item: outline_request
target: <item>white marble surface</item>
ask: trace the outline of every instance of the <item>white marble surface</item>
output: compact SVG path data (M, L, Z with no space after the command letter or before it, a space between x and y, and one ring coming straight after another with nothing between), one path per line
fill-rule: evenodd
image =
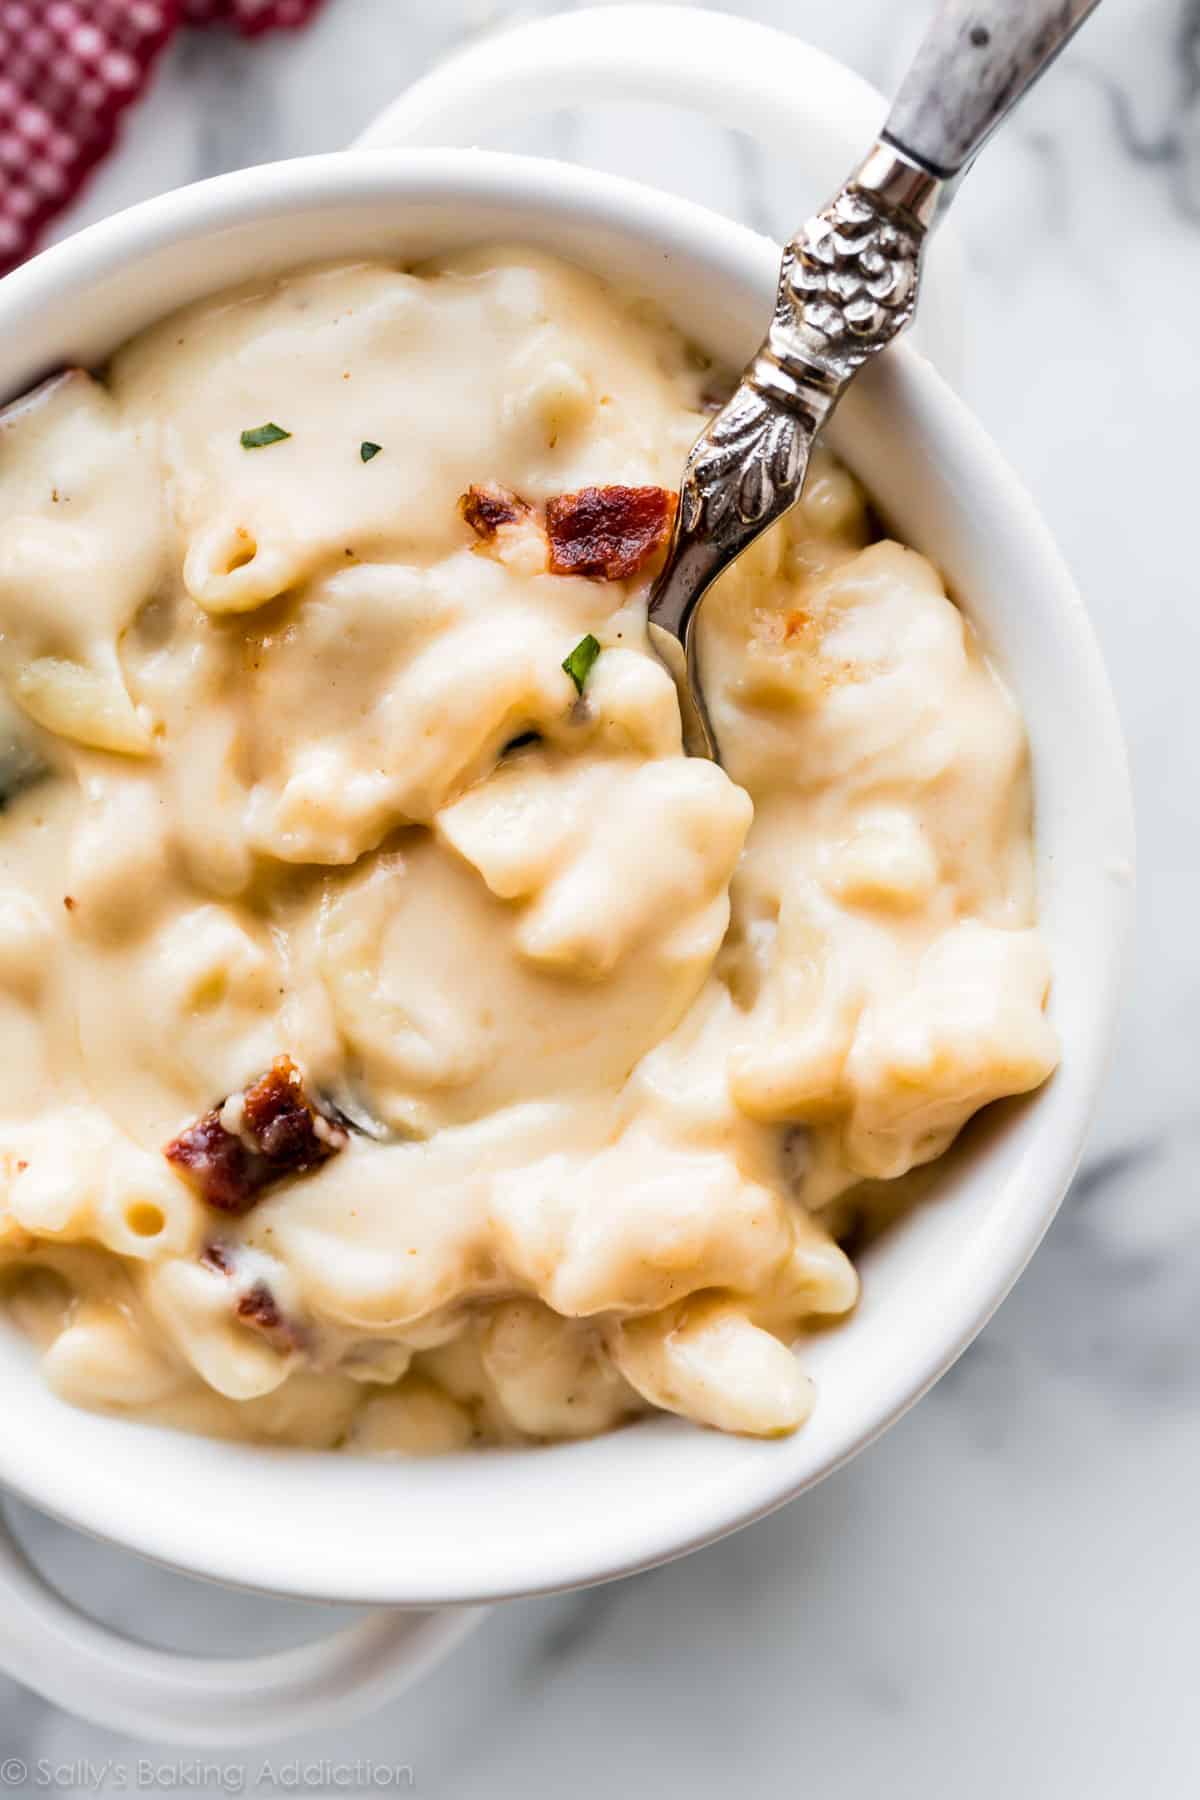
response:
M1050 1238L1011 1300L959 1367L875 1449L782 1514L688 1561L598 1592L505 1608L426 1687L358 1726L288 1744L285 1755L412 1765L416 1791L443 1800L739 1793L1045 1800L1182 1800L1200 1790L1200 1711L1197 1707L1200 1199L1195 1015L1200 1006L1200 880L1194 824L1200 781L1200 592L1195 554L1200 256L1200 4L1195 0L1109 0L1019 120L986 154L957 207L972 279L965 390L1040 500L1080 578L1108 656L1130 741L1140 808L1141 916L1122 1041L1087 1163ZM341 144L396 90L464 36L535 11L451 0L334 0L304 37L247 45L198 33L179 45L69 227L199 174ZM526 143L653 178L781 231L813 200L797 171L668 113L599 113L530 131ZM309 1613L202 1588L28 1519L29 1538L57 1579L105 1617L149 1638L214 1649L284 1641L310 1629ZM742 0L739 9L807 35L888 86L926 11L921 0ZM114 1757L134 1789L138 1757L173 1758L84 1725L0 1680L0 1753L38 1759L67 1766L35 1791L73 1795L95 1790L95 1765ZM227 1791L252 1791L260 1756L221 1758ZM187 1771L168 1768L138 1792L186 1792Z

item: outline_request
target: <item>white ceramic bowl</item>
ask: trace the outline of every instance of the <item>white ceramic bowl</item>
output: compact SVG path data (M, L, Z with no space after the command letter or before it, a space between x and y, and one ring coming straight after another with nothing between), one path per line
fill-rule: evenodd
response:
M865 1258L863 1301L851 1321L805 1348L820 1393L814 1419L790 1440L756 1443L659 1417L587 1443L393 1463L232 1445L77 1412L54 1398L20 1338L0 1329L5 1428L0 1435L0 1479L30 1502L74 1525L192 1573L284 1594L401 1607L454 1608L603 1580L685 1552L772 1510L854 1455L930 1386L981 1328L1044 1234L1076 1165L1112 1033L1120 945L1129 901L1131 818L1124 754L1109 688L1083 606L1032 503L969 412L915 349L901 345L860 379L829 434L900 537L932 556L1017 691L1029 729L1035 782L1042 923L1055 965L1053 1011L1063 1050L1061 1071L1032 1100L1000 1110L947 1170L936 1194ZM132 333L179 305L250 277L317 259L371 253L417 258L476 241L527 240L655 293L687 333L735 365L757 346L774 294L779 250L764 238L652 188L546 161L469 151L368 149L246 170L136 207L53 248L0 283L0 398L14 395L62 363L96 364ZM797 163L798 214L837 182L879 122L879 100L851 75L792 41L729 18L670 9L593 13L537 24L451 66L393 109L367 139L380 143L481 126L537 100L652 94L700 104L754 129L805 120L811 156ZM0 1661L62 1703L144 1734L221 1743L280 1732L392 1689L458 1639L472 1615L377 1615L324 1646L244 1665L198 1664L139 1650L71 1618L9 1550L0 1560Z

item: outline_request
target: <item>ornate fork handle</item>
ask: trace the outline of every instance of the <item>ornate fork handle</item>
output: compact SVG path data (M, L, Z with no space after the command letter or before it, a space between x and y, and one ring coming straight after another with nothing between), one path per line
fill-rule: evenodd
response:
M650 600L650 621L682 644L687 667L680 698L690 702L689 747L714 758L717 751L701 685L694 620L699 602L720 573L799 498L814 439L863 364L886 348L908 324L916 307L924 242L951 180L960 174L989 134L1099 0L946 0L905 81L882 137L829 205L806 223L784 252L774 313L766 338L731 398L713 417L689 453L682 480L674 541Z
M774 314L766 339L729 401L717 412L691 448L683 473L674 544L650 601L651 620L683 643L700 749L715 757L715 747L698 672L692 619L699 601L720 572L798 500L813 442L854 374L908 325L916 303L922 246L940 182L887 147L879 146L827 207L806 224L785 250Z

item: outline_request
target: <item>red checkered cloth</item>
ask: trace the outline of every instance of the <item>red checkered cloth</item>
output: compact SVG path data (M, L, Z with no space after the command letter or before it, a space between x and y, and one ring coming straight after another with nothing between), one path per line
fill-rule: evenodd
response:
M180 25L225 25L250 38L270 29L299 27L307 22L323 0L0 0L0 275L29 255L46 224L73 198L111 146L126 107L143 92L158 55Z

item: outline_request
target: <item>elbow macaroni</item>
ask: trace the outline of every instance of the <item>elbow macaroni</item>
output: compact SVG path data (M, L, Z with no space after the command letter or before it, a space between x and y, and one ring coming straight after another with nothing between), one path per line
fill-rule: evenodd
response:
M456 506L473 482L499 482L533 505L593 483L673 485L705 405L705 365L653 310L546 256L481 250L414 273L373 263L303 273L192 308L125 347L100 379L72 372L0 415L0 683L23 722L0 766L44 771L0 799L0 1290L66 1399L227 1435L391 1454L584 1436L658 1407L722 1429L772 1436L801 1426L815 1400L794 1347L809 1326L852 1310L859 1277L834 1235L846 1195L939 1156L978 1107L1041 1083L1055 1064L1046 957L1036 931L1025 740L1013 703L927 561L871 534L867 503L850 474L818 450L802 504L729 572L705 610L701 653L726 769L684 758L675 690L646 640L645 584L549 574L543 537L525 517L476 544ZM209 1207L161 1153L168 1139L286 1055L352 1127L350 1146L231 1217ZM603 647L580 695L562 662L587 633ZM246 449L240 433L269 419L290 435Z

